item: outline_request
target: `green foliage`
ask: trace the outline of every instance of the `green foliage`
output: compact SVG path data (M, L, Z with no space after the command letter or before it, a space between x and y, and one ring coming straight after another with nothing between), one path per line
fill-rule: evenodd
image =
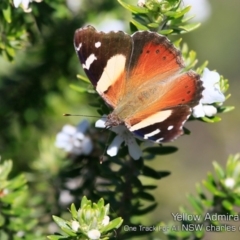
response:
M188 200L191 206L192 210L182 207L180 209L179 215L183 216L184 219L176 223L172 222L167 225L168 227L166 232L168 239L174 240L175 239L181 240L182 239L203 239L206 233L210 231L215 232L225 232L230 231L234 232L237 231L237 227L234 223L235 222L239 221L240 191L240 154L229 156L224 170L217 162L213 162L214 173L209 173L206 179L202 181L202 184L196 184L197 196L188 195ZM234 222L230 224L231 220Z
M100 199L97 203L93 203L85 197L83 197L80 206L82 207L77 210L74 204L72 204L70 209L72 220L70 221L65 221L65 220L55 216L53 216L53 219L65 234L66 235L56 235L48 236L48 238L52 240L63 239L69 239L70 236L72 240L77 239L91 239L89 232L96 231L100 233L101 237L96 239L103 239L107 240L112 235L114 229L118 229L121 225L123 221L121 217L113 219L112 221L109 221L109 215L108 217L109 212L110 204L104 205L104 200Z
M160 33L165 35L174 34L180 34L192 31L201 25L199 24L187 23L192 17L188 18L184 18L184 15L190 10L190 6L183 8L180 6L181 0L171 0L173 1L165 0L160 1L154 0L147 0L143 7L137 6L129 4L121 0L117 0L123 7L132 12L133 18L130 23L131 30L134 31L137 29L140 30L149 30L156 31Z
M129 4L122 0L88 1L81 1L79 9L67 7L64 0L45 0L40 3L30 2L31 12L26 13L22 7L15 8L11 0L1 0L0 5L0 55L6 60L2 59L0 91L1 100L0 105L1 122L0 127L0 151L7 156L14 156L15 161L13 167L11 161L4 161L0 166L0 240L33 239L40 240L56 230L51 219L52 214L55 223L60 227L63 233L51 235L47 238L54 240L61 239L89 239L89 231L96 230L93 234L101 234L101 239L111 239L115 236L123 240L150 234L145 231L126 231L119 225L123 224L135 227L141 225L144 217L155 210L158 204L152 191L157 189L156 181L168 176L171 172L154 168L151 161L157 157L175 153L179 149L174 146L151 145L146 147L142 141L137 140L143 154L139 161L134 161L130 155L126 146L122 144L116 157L102 156L106 151L106 147L114 138L113 133L109 138L107 131L102 132L91 127L86 134L92 138L93 150L89 155L74 155L70 152L61 155L54 146L53 139L48 136L55 135L66 121L61 115L67 110L83 113L90 110L89 105L95 109L100 115L107 114L110 110L89 84L89 79L79 73L79 66L75 64L76 58L72 44L72 36L75 30L88 22L96 23L106 15L111 13L115 18L122 17L122 6L131 13L133 18L130 23L130 31L143 30L157 31L162 34L171 36L188 32L197 28L199 24L188 23L191 17L184 17L191 7L180 7L181 0L147 0L143 7ZM197 185L198 197L189 195L188 199L193 208L193 214L203 215L208 212L226 215L237 214L236 206L239 206L239 156L231 156L228 161L226 171L214 162L215 176L209 174L203 185L209 192L210 197L203 191L202 186ZM197 66L198 62L196 52L188 49L187 44L178 39L174 43L181 51L186 64L185 70L193 69L201 75L208 63ZM190 231L168 231L167 238L174 239L204 238L204 230ZM234 107L214 103L218 113L230 112ZM70 213L66 213L67 204L60 198L65 191L69 194L71 202ZM220 88L223 93L227 92L229 85L227 80L221 75ZM212 123L221 120L217 115L212 117L204 117L198 120ZM209 221L203 226L221 226L219 221ZM184 221L182 225L198 224L198 222ZM172 226L162 222L158 224L169 229ZM187 209L181 207L181 213L191 214ZM76 75L81 81L76 84ZM18 173L27 171L26 175ZM192 116L190 120L197 120ZM186 134L191 133L184 129ZM108 217L113 220L108 222ZM29 183L27 187L26 177ZM11 61L11 65L6 62Z
M10 178L9 176L11 172L12 168L12 161L8 160L0 164L0 240L34 239L39 240L44 238L39 235L39 233L33 231L33 230L38 222L33 216L34 212L32 211L34 210L27 207L27 201L29 194L25 176L23 174Z

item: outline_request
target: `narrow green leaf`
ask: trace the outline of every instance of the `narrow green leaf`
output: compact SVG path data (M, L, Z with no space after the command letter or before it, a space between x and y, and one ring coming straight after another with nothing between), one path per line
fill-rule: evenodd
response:
M159 24L157 23L150 23L146 25L150 28L156 28L156 30L159 26Z
M8 4L7 8L3 9L2 10L4 18L5 19L7 23L11 23L11 6L12 5Z
M163 171L157 171L147 166L144 166L142 170L142 174L145 176L147 176L155 179L159 179L169 175L171 173L166 171L165 172Z
M88 203L89 205L90 200L88 200L86 196L84 196L81 201L81 208L85 207Z
M55 215L51 216L53 217L53 219L60 228L63 229L61 228L66 228L70 229L65 220L57 216L53 216Z
M182 25L184 26L179 26L179 29L181 29L187 32L189 32L194 30L198 28L201 24L199 23L191 23L193 24Z
M171 146L159 146L161 147L157 146L159 147L149 147L145 149L144 148L144 152L147 152L158 155L162 155L171 154L177 151L178 149L177 147Z
M50 235L46 237L51 240L67 239L69 238L69 236L65 236L59 235L60 236L56 235Z
M167 30L163 30L159 31L160 34L165 35L171 34L173 31L173 29L165 29Z
M201 201L195 197L191 196L193 195L188 195L187 197L189 201L193 207L195 211L199 214L202 214L204 209L201 203Z
M70 209L72 215L74 219L77 219L78 215L78 213L74 204L72 202Z
M224 178L225 178L225 173L221 166L215 161L213 163L214 169L217 175L220 180Z
M78 78L84 81L84 82L91 83L89 79L86 77L79 74L78 73L77 78Z
M149 13L149 10L146 8L141 7L129 4L126 3L120 0L117 1L126 9L130 11L135 14L145 14Z
M218 108L218 112L225 113L229 112L235 109L235 107L233 106L222 106Z
M215 116L211 118L207 117L203 117L201 118L204 122L213 123L221 121L221 118L217 116Z
M150 194L146 192L140 192L136 194L139 198L141 198L145 200L151 201L155 201L155 198Z
M136 215L144 215L152 211L157 207L157 203L153 203L153 204L145 208L140 210L136 210Z
M233 210L233 204L227 200L224 200L222 203L223 207L228 210L231 211Z
M85 93L89 91L85 88L80 86L75 86L77 85L70 84L70 88L81 93Z
M107 232L113 229L117 229L118 228L122 225L123 221L124 220L120 217L116 218L114 220L110 221L108 225L102 228L102 232Z
M214 184L213 186L213 183L209 181L205 181L204 179L203 184L211 193L212 193L217 196L224 197L226 197L226 194L225 193L218 190Z
M99 199L98 203L97 204L97 205L99 209L103 207L104 207L104 199L103 198Z
M164 14L166 16L173 18L179 18L189 11L191 8L191 6L187 6L186 8L182 9L182 10L177 12L175 11L169 11Z
M138 30L149 30L149 28L148 28L137 21L133 19L132 18L131 23L136 26Z

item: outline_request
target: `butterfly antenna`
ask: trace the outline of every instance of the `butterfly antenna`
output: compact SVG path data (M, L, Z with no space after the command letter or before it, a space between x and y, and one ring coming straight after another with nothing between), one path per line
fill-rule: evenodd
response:
M72 114L66 113L62 115L65 116L79 116L86 117L99 118L100 116L87 115L77 114ZM107 118L103 116L102 118Z

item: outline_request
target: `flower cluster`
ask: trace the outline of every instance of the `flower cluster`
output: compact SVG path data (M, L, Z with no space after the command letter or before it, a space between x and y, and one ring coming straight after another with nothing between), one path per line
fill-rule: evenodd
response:
M81 207L77 210L74 204L71 205L70 212L72 216L72 221L65 221L64 219L54 216L54 220L61 229L72 237L78 237L78 239L88 239L93 240L104 239L108 239L107 234L109 237L109 232L120 227L123 221L121 217L116 218L111 221L108 215L110 206L109 204L104 205L104 200L100 199L97 203L93 203L84 196L80 205ZM48 239L59 239L54 236L49 236ZM66 239L65 236L61 239Z
M81 122L80 122L77 127L72 126L70 125L66 125L63 127L61 132L57 134L55 144L57 147L62 149L68 153L78 156L79 155L89 155L91 152L93 148L93 144L90 138L87 136L85 134L89 126L89 122L85 120Z
M210 104L217 103L221 103L225 101L225 97L220 88L220 76L217 72L213 71L211 71L207 68L205 68L201 79L203 83L204 91L203 89L202 96L203 96L198 105L193 108L193 116L197 118L203 117L205 116L210 117L214 116L217 112L217 108Z

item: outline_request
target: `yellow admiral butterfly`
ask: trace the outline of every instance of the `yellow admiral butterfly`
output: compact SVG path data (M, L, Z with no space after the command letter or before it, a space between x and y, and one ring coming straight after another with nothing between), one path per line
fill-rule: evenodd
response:
M183 133L183 125L190 115L193 107L196 106L201 98L203 89L201 80L199 75L192 71L183 72L184 65L180 51L175 48L166 37L155 32L145 31L138 31L132 35L128 35L121 31L105 33L96 31L91 25L77 30L76 30L74 38L75 49L85 72L98 93L113 110L112 113L107 116L106 127L111 127L123 124L134 134L139 137L159 143L171 141Z

